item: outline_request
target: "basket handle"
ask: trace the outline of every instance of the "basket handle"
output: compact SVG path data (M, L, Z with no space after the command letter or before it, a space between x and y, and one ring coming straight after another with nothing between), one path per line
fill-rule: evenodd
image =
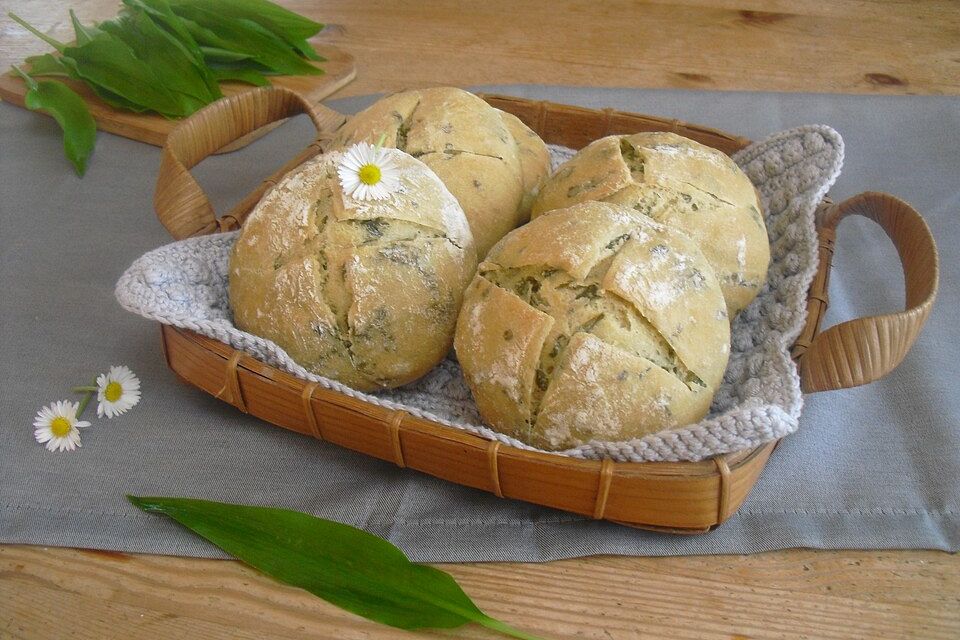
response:
M939 275L937 250L931 231L919 213L906 203L889 194L866 192L820 211L820 266L810 290L807 324L794 346L793 357L799 361L802 390L807 393L848 388L869 383L886 375L902 361L918 336L930 312L937 293ZM820 332L819 325L826 310L830 268L838 224L849 215L861 215L879 224L894 243L901 261L905 281L906 309L902 312L859 318L841 323Z
M154 207L159 220L175 239L179 239L237 228L268 188L274 184L285 174L306 160L322 152L324 143L345 120L344 116L322 105L314 104L298 93L282 87L265 87L247 91L216 101L184 119L171 131L162 149L161 163L154 196ZM257 129L300 113L307 113L317 129L317 137L304 151L264 181L228 213L218 219L208 198L189 170L205 158Z

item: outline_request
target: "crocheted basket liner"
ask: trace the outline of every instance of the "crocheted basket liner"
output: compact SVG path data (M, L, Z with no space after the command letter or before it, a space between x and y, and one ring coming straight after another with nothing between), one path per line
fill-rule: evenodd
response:
M738 152L733 158L756 186L766 213L772 255L766 284L754 301L732 323L730 361L708 416L698 423L620 442L593 441L565 451L548 453L586 459L611 458L616 461L698 461L716 455L748 449L785 436L797 430L803 402L797 368L788 351L804 325L807 292L817 267L816 208L839 174L843 158L843 141L837 132L825 125L809 125L777 133ZM236 231L193 238L162 246L137 259L116 284L116 298L125 309L155 321L197 332L232 346L290 374L359 399L392 409L401 409L413 415L526 450L538 449L484 426L456 360L451 354L425 377L401 388L370 394L358 392L338 382L310 373L296 363L277 344L235 328L228 300L228 262ZM553 169L575 153L569 148L550 146Z

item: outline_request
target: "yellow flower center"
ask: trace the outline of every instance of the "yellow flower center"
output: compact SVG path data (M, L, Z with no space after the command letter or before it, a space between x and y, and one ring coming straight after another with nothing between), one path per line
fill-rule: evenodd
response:
M104 396L106 400L112 403L117 402L121 397L123 390L121 385L115 381L111 381L106 387L104 391Z
M379 167L373 164L366 164L359 169L358 176L361 182L367 185L376 185L381 179L381 171Z
M58 416L51 421L50 428L52 433L55 437L62 438L69 434L71 430L71 424L69 420L61 416Z

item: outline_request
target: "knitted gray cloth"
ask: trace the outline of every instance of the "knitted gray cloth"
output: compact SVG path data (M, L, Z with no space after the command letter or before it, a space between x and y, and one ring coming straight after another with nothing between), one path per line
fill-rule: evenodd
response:
M827 126L813 125L782 132L737 153L733 157L757 187L765 210L772 255L766 284L754 302L733 320L729 364L708 416L696 424L624 442L591 442L557 454L590 459L608 457L618 461L692 461L750 448L796 431L802 403L799 375L788 350L804 325L807 291L817 266L817 241L814 224L815 209L840 172L844 146L839 134ZM297 364L276 343L239 330L233 325L228 300L228 260L237 233L224 233L176 242L151 251L134 262L117 283L116 296L123 308L152 320L190 330L226 343L286 372L356 398L408 413L523 449L536 449L484 426L456 361L451 355L421 380L394 390L372 394L361 393L332 380L311 374ZM573 154L572 149L550 147L554 169Z

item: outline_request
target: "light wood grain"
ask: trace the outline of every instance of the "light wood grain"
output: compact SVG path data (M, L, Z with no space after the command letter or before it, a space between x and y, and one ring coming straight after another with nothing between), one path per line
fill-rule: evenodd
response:
M421 85L531 83L623 87L679 87L711 89L903 94L960 94L960 11L955 0L916 0L905 2L870 0L816 0L805 2L786 0L662 0L653 2L560 0L552 2L403 0L372 2L284 0L282 4L329 24L321 38L356 55L360 78L340 95L359 95ZM64 39L71 34L65 6L56 0L7 0L6 4L43 31ZM0 69L47 47L4 17L0 19ZM118 0L71 0L84 19L106 19L114 13Z
M957 558L932 552L883 553L791 551L759 555L680 558L635 558L597 557L538 565L504 564L443 565L486 612L527 630L551 638L669 638L673 639L790 638L932 638L955 639L960 633L960 588L956 576ZM239 563L13 546L0 547L0 638L69 638L96 640L107 638L301 638L305 637L370 638L411 638L413 634L379 626L344 612L297 589L279 586ZM450 634L459 638L494 638L492 633L472 625ZM450 637L439 633L422 633L422 637Z
M356 57L360 77L338 95L357 95L424 84L545 83L590 86L659 87L860 93L960 94L960 11L953 0L902 2L822 0L665 0L654 3L606 2L601 8L586 1L449 3L423 2L359 3L340 0L321 3L305 1L282 3L330 23L321 40L343 47ZM622 558L598 557L538 565L508 564L446 566L486 611L533 632L556 638L960 638L960 557L934 552L787 551L746 557ZM418 636L368 623L295 590L275 584L237 563L0 545L0 639L212 638L409 638ZM4 16L11 9L58 39L71 36L65 5L58 0L4 0L0 20L0 69L48 48ZM84 20L103 20L115 13L117 0L70 0ZM466 638L495 637L483 630L468 627L451 635Z

